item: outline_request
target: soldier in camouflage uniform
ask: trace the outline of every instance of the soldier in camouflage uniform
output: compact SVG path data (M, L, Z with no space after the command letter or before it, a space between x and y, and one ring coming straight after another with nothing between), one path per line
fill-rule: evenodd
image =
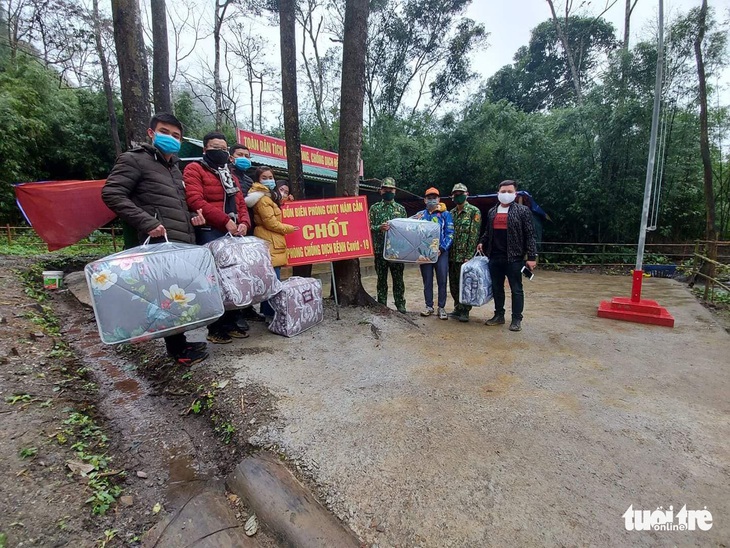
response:
M388 221L397 218L406 218L406 212L403 206L395 202L395 193L396 189L394 178L386 177L382 182L379 191L383 199L370 207L369 214L369 220L373 238L375 259L375 268L377 276L377 299L379 303L387 306L388 283L387 276L390 269L393 282L393 291L395 304L398 311L402 313L406 312L405 303L404 264L386 261L383 257L385 238L385 233L389 228Z
M459 183L452 188L452 198L457 206L450 211L454 222L454 239L449 258L449 275L450 289L455 305L454 310L449 316L463 322L469 322L469 314L472 306L461 304L459 300L459 292L461 265L473 257L478 243L481 226L481 214L479 209L467 202L468 190L465 185Z

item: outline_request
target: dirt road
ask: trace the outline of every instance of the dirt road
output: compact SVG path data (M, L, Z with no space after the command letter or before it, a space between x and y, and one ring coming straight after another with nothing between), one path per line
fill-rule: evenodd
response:
M290 340L270 335L258 324L249 339L215 350L208 367L231 371L242 385L254 382L269 388L278 399L279 422L261 429L250 440L257 445L274 446L301 469L325 502L367 542L379 546L474 546L600 545L605 546L720 545L730 537L730 471L730 370L730 337L679 282L650 278L645 285L645 297L659 299L677 318L674 330L598 319L595 310L600 299L629 293L630 278L541 272L527 287L524 332L512 333L505 328L486 328L480 321L491 315L490 306L474 311L470 324L413 316L418 328L399 318L374 315L366 310L344 310L339 323L330 308L325 324ZM658 506L700 510L706 506L715 520L709 532L626 532L622 516L631 504L635 510L655 510ZM423 306L418 271L407 268L408 310L417 311ZM368 278L365 285L372 291L375 279Z

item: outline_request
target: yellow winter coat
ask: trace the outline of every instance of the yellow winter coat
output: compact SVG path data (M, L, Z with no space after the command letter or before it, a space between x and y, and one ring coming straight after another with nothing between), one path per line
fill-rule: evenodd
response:
M268 242L273 266L283 266L287 263L285 234L295 232L295 226L282 223L282 213L279 207L272 199L269 190L263 185L259 183L254 183L245 199L246 205L253 209L255 229L254 227L254 235Z

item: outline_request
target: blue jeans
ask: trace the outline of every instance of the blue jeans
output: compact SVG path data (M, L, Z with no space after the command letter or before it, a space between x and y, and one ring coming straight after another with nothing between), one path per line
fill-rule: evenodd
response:
M265 316L270 317L274 315L274 311L270 304L268 300L261 303L260 308L260 312ZM280 281L281 267L274 267L275 272L278 280L279 279Z
M433 308L433 278L435 270L438 289L438 307L445 308L446 304L447 294L448 262L448 250L441 252L435 264L424 264L420 265L421 272L424 286L424 295L425 303L427 307Z

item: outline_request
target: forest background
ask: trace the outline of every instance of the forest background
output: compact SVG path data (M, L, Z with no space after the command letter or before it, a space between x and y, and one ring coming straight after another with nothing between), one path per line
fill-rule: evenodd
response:
M467 184L472 194L493 192L498 182L511 177L532 194L551 217L545 228L545 240L580 242L632 242L636 240L644 187L657 53L655 23L632 42L631 17L638 0L625 0L623 28L619 29L604 17L618 0L603 4L534 2L546 15L508 63L486 79L475 71L473 60L488 50L490 29L467 16L470 0L372 0L368 24L364 129L362 152L366 178L394 177L400 187L421 196L424 188L435 185L446 191L458 182ZM126 140L119 89L118 62L109 7L95 0L0 0L0 223L21 223L11 184L37 180L105 178ZM284 137L278 39L278 3L223 0L205 4L196 0L169 1L162 17L154 14L160 2L140 3L146 58L152 75L156 22L165 21L169 54L169 86L172 110L185 124L186 136L198 138L218 127L233 139L235 127ZM704 10L699 6L672 13L665 26L665 71L656 180L662 186L654 241L686 241L705 236L708 203L700 147L701 131L697 43L703 59L716 231L720 239L730 239L730 107L722 76L728 60L727 38L730 27L730 8L721 3ZM296 5L297 72L301 143L337 152L345 0L297 0ZM118 122L109 122L112 110Z

